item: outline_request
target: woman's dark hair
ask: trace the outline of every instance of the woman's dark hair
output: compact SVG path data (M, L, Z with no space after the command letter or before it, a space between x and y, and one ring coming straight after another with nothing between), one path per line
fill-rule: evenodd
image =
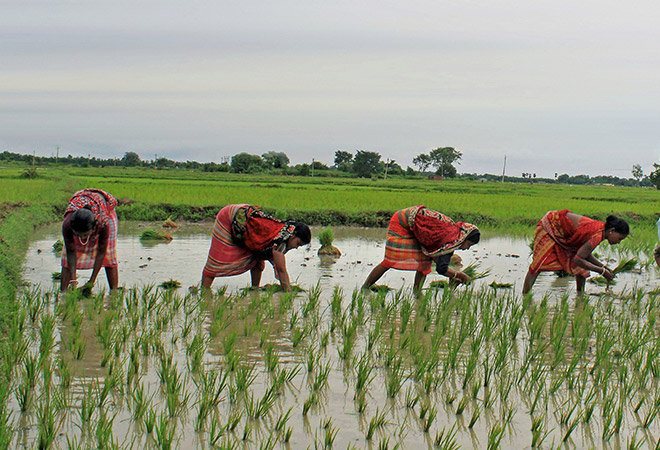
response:
M623 219L617 217L613 215L610 215L606 218L605 229L612 229L616 232L623 235L629 235L629 226L627 222Z
M86 208L82 208L77 210L72 214L70 223L72 230L78 233L85 233L90 231L94 228L95 224L95 219L94 215L91 210Z
M480 231L477 229L476 229L471 232L470 232L466 238L466 240L471 242L475 244L479 242L480 240Z
M295 226L294 232L294 236L300 238L303 244L306 245L311 242L311 231L305 223L293 221L288 223Z

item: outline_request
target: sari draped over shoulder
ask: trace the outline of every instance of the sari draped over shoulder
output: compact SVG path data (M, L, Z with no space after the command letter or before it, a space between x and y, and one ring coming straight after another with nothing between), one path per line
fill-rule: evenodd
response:
M70 200L64 215L65 217L79 209L85 208L90 210L94 215L96 226L90 238L84 244L79 238L74 238L76 257L76 269L92 269L98 252L99 233L103 228L108 227L108 240L106 253L102 267L118 267L116 247L117 243L118 219L115 208L118 202L114 196L102 190L89 188L81 190L75 193ZM61 263L63 267L68 268L68 262L65 249L62 253Z
M385 267L403 270L413 270L426 274L430 273L434 257L451 253L461 245L472 231L478 229L474 225L461 222L455 222L447 216L437 211L429 209L422 205L418 205L397 211L391 219L388 228L384 259L380 264Z
M65 217L79 209L85 208L90 210L94 215L96 226L95 232L99 232L101 228L105 227L110 219L110 215L118 203L115 197L105 191L98 189L88 188L76 192L69 201L67 208L64 214Z
M589 277L589 271L575 265L574 259L580 247L588 242L594 250L599 245L603 238L604 222L581 216L577 228L567 215L570 210L561 210L559 211L550 211L538 222L534 240L533 260L529 270L533 273L544 271L564 270L568 273L585 277Z
M253 269L261 260L271 258L273 251L285 251L286 241L294 234L294 226L271 217L264 213L257 207L245 204L232 204L222 208L216 216L210 249L203 272L203 276L217 277L237 275Z

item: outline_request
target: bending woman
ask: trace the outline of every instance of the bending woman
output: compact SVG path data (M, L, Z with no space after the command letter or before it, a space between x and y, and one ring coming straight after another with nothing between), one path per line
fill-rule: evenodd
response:
M97 189L85 189L74 193L65 212L62 227L62 232L65 249L62 253L61 263L62 267L61 290L65 290L71 285L78 285L76 274L77 269L93 269L90 278L84 287L91 288L94 284L101 267L105 267L108 283L111 290L116 289L118 285L118 267L116 249L116 244L118 220L115 208L117 201L111 194Z
M576 284L579 295L584 292L585 281L591 271L596 271L609 281L615 276L607 266L596 259L592 254L593 250L605 239L612 245L618 244L629 235L629 227L626 221L611 215L607 217L606 222L596 220L576 214L568 210L560 211L550 211L538 222L534 240L533 260L524 281L523 295L530 291L539 273L543 271L550 271L563 270L576 276Z
M202 276L202 287L209 290L215 278L236 275L249 271L251 272L251 282L253 287L259 286L266 259L274 266L276 278L280 281L283 291L290 291L290 279L286 268L285 253L290 250L311 243L311 232L308 226L301 222L283 222L264 213L258 207L245 204L232 204L222 208L216 217L210 250Z
M390 268L401 270L415 271L414 289L419 290L423 285L426 275L430 272L434 260L437 272L459 282L466 283L470 281L469 277L462 272L449 268L449 264L454 251L467 249L480 241L480 232L475 225L462 222L455 222L450 218L439 212L429 209L424 206L413 206L396 212L391 219L388 228L384 260L371 271L362 288L368 288L376 282Z

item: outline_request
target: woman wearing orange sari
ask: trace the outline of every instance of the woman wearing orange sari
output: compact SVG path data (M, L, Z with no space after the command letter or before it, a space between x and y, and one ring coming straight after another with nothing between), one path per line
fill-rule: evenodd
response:
M210 249L202 275L202 288L206 290L210 289L215 278L236 275L250 271L252 286L259 287L266 259L273 265L276 277L284 291L289 291L291 287L284 254L288 251L310 243L311 239L311 231L305 223L291 221L283 222L264 213L259 207L245 204L231 204L222 208L216 217Z
M414 290L420 290L427 274L431 272L432 264L436 261L436 269L439 274L444 275L457 282L468 283L471 279L465 274L449 267L450 260L455 250L466 250L480 241L480 232L475 225L463 222L455 222L447 216L437 211L419 205L403 209L395 213L391 219L388 228L384 260L374 268L365 281L363 288L368 288L376 282L386 272L391 268L402 270L415 271Z
M608 267L593 256L592 251L605 239L612 245L618 244L629 235L629 227L626 221L611 215L607 217L606 222L596 220L576 214L568 210L550 211L538 222L534 242L533 260L524 281L523 295L530 291L539 273L543 271L550 271L563 270L576 276L576 284L578 293L583 294L585 281L591 271L597 272L608 280L613 278L614 274Z

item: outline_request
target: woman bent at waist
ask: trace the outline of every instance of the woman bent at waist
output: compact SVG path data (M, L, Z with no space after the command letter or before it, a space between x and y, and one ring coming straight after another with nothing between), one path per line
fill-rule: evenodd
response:
M308 226L301 222L283 222L264 213L258 207L245 204L231 204L222 208L216 216L211 245L206 264L202 274L202 286L205 290L210 288L215 278L236 275L250 271L252 287L259 287L266 259L274 266L276 276L285 292L290 290L290 279L286 268L285 253L290 250L311 243L311 232Z
M390 268L401 270L415 271L414 289L419 290L423 285L425 277L430 271L434 260L437 272L459 282L466 283L470 281L469 277L462 272L449 268L449 263L454 251L467 249L480 241L480 232L475 225L463 222L456 222L443 214L420 205L411 207L397 211L391 219L388 228L384 260L374 268L365 281L363 288L368 288L372 285Z

